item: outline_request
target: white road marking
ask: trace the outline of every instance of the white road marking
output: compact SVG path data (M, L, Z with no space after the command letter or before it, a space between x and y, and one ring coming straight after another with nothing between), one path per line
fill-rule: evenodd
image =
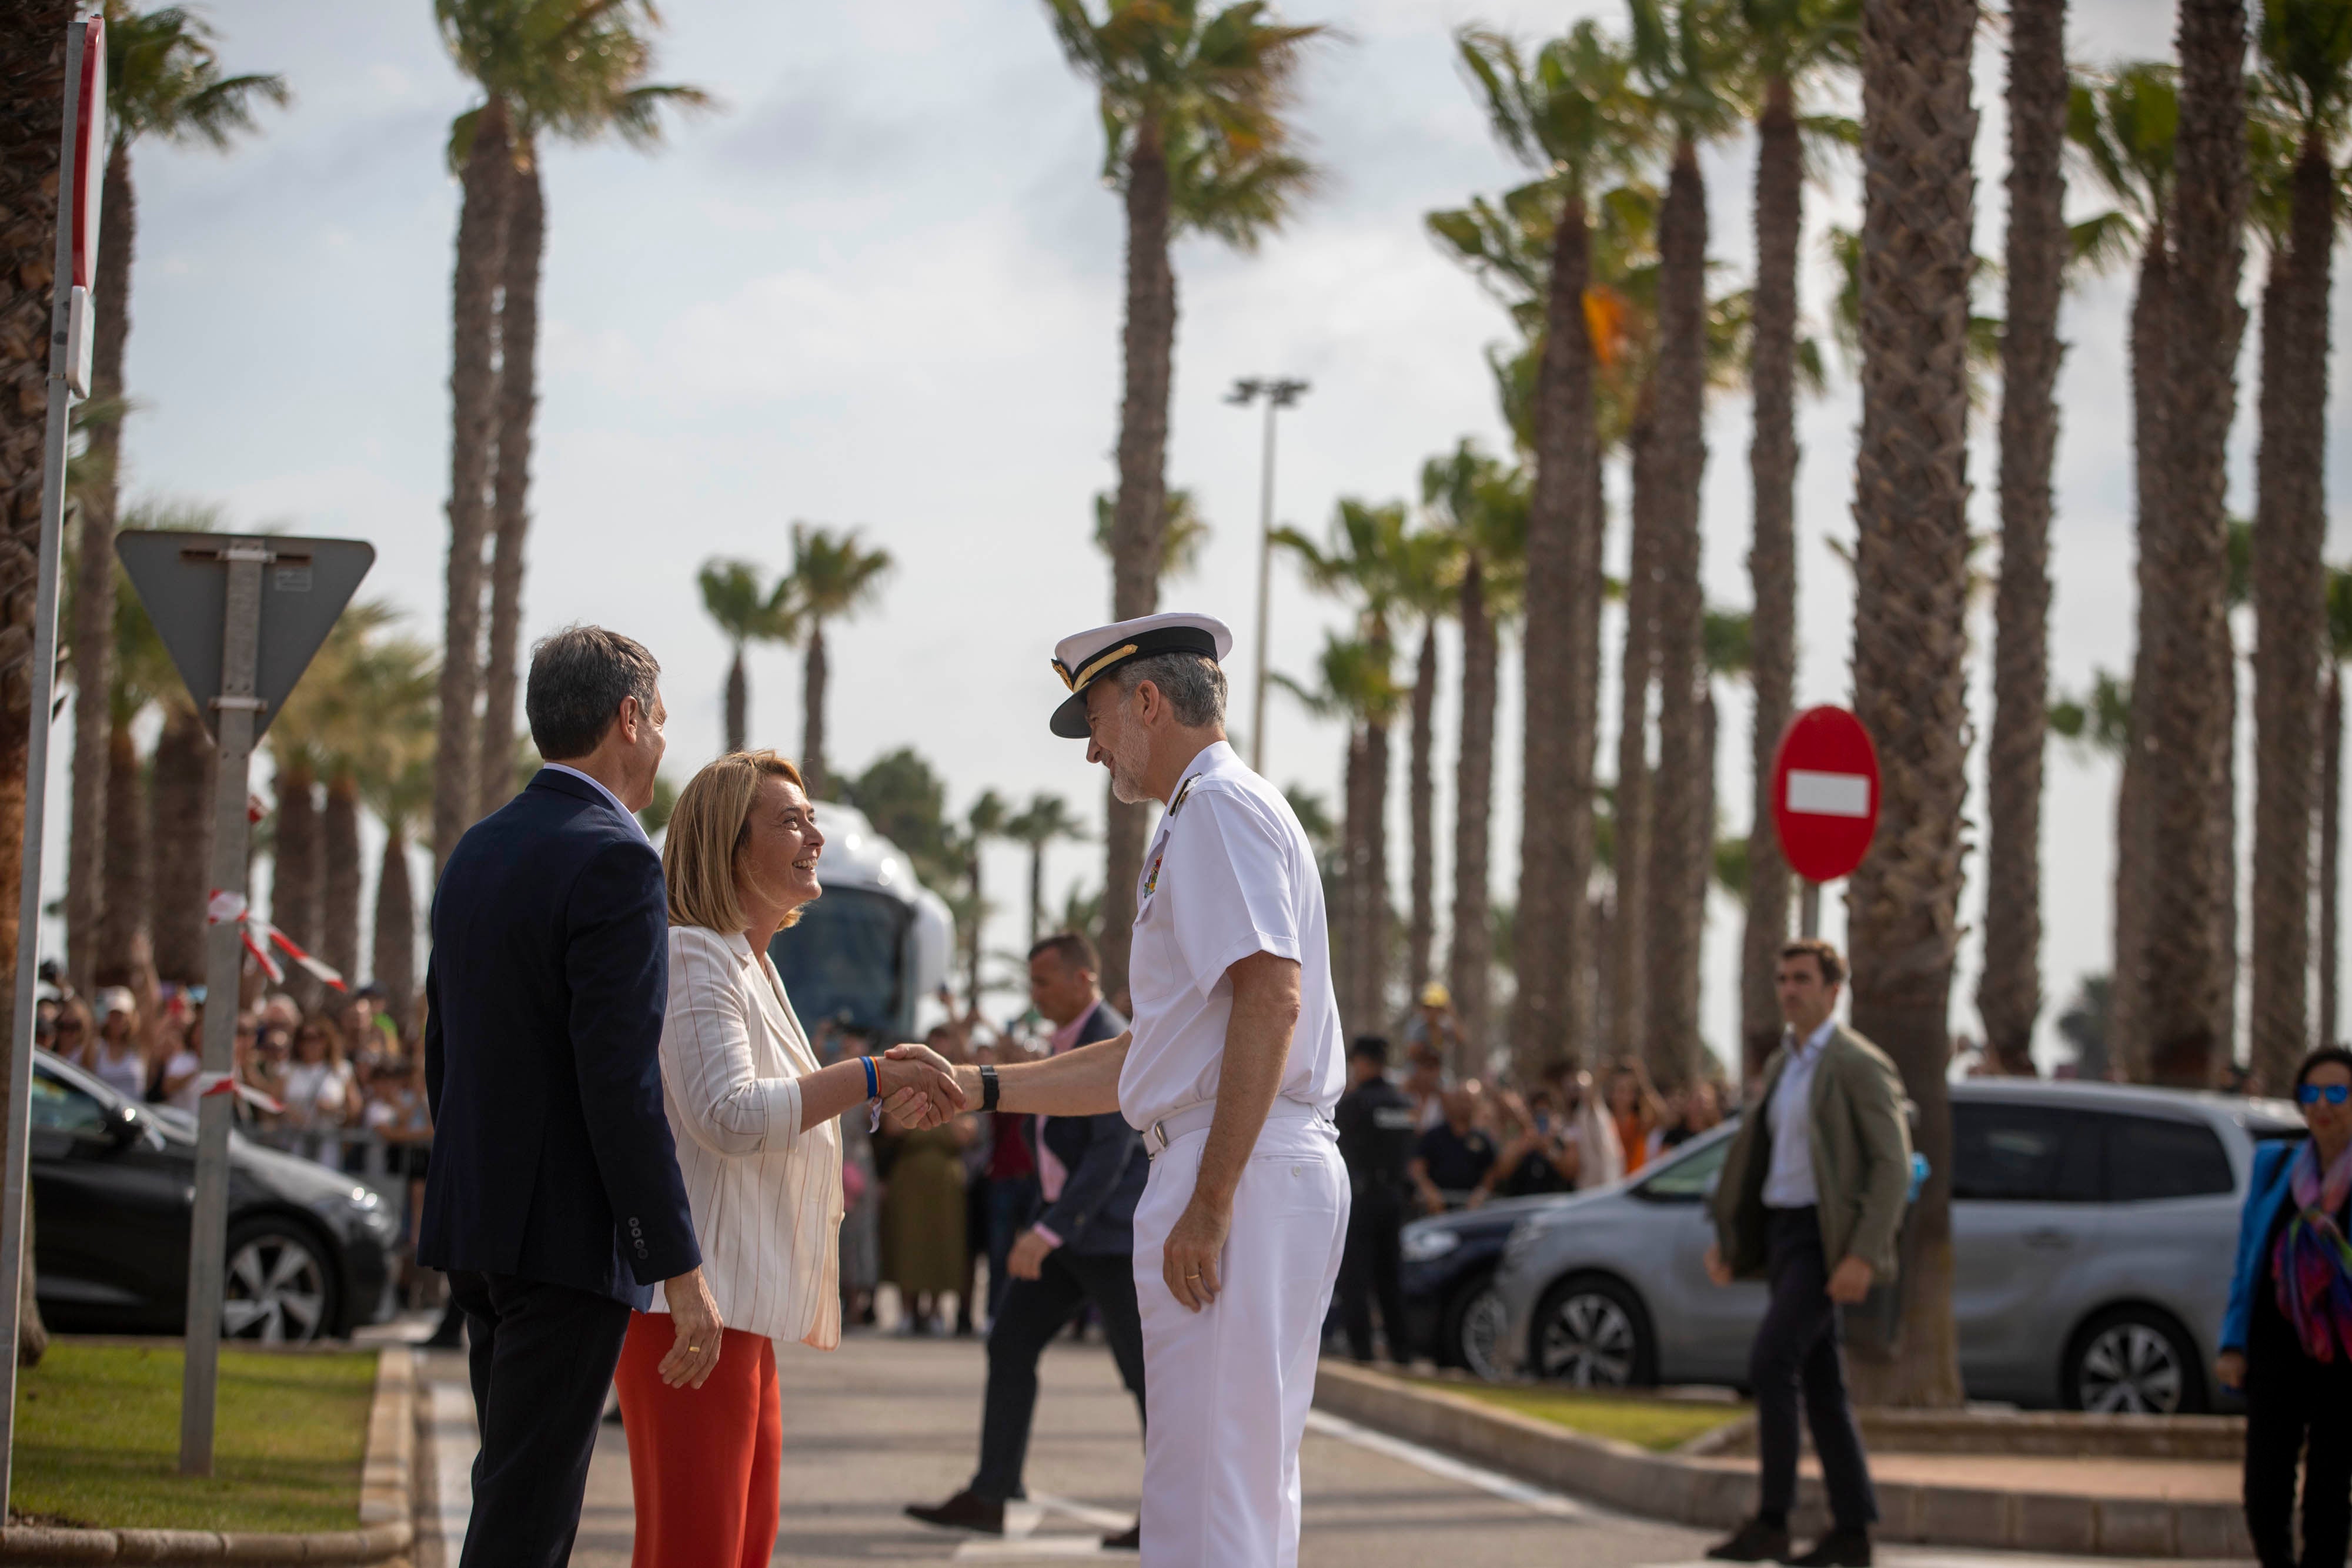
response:
M1309 1410L1307 1431L1347 1442L1404 1462L1438 1476L1467 1485L1554 1518L1575 1519L1589 1517L1586 1507L1574 1500L1317 1410Z

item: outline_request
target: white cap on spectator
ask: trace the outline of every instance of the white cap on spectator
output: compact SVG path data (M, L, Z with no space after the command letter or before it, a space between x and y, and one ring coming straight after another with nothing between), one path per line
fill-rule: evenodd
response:
M136 1001L129 988L121 986L102 988L95 997L95 1011L100 1021L117 1011L131 1014L136 1013Z

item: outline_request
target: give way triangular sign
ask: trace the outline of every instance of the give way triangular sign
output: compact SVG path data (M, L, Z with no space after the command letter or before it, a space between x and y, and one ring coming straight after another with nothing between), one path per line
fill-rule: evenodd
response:
M217 733L214 699L221 695L227 577L226 551L232 546L262 548L269 555L261 570L260 618L255 695L265 705L257 717L256 739L267 729L373 564L375 549L365 541L277 536L244 536L127 529L115 537L116 550L162 641L186 685L208 729Z

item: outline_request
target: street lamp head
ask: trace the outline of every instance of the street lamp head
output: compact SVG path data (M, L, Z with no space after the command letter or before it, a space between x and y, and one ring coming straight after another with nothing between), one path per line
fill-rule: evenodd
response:
M1253 403L1262 390L1266 390L1266 383L1255 378L1243 378L1237 379L1224 401L1231 404L1245 407Z
M1266 389L1270 401L1277 407L1286 407L1293 404L1310 389L1309 383L1303 380L1281 379L1274 382Z

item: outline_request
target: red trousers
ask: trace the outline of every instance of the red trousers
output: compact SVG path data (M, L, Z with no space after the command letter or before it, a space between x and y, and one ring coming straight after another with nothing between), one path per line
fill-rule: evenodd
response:
M676 1342L676 1331L667 1314L633 1313L614 1378L627 1437L635 1520L632 1568L764 1568L772 1554L780 1517L781 1414L772 1342L767 1336L725 1328L719 1363L701 1388L667 1386L656 1370Z

